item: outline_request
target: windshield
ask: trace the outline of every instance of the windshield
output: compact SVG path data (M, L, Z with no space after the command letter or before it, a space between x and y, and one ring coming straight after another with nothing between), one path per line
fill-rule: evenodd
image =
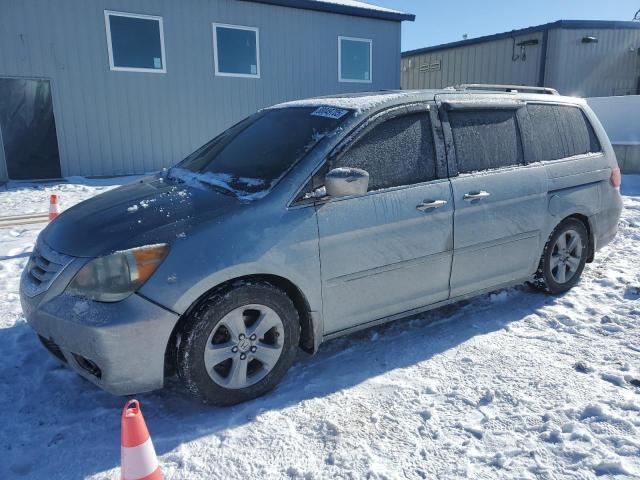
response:
M195 181L226 190L244 198L259 198L265 195L289 169L316 145L324 137L332 134L347 117L351 111L329 107L287 108L261 111L232 127L196 151L169 171L168 176L188 183Z

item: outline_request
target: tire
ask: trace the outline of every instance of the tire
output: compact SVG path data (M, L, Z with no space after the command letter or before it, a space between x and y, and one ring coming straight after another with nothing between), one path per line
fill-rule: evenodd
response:
M196 307L186 320L181 330L177 350L177 373L188 392L205 403L220 406L229 406L261 396L275 387L281 380L295 359L300 336L300 328L298 312L290 298L281 290L270 283L257 281L244 281L213 293Z
M545 246L542 255L533 285L537 289L553 294L560 294L569 290L579 282L583 270L589 253L588 233L584 224L576 219L570 218L563 221L555 228Z

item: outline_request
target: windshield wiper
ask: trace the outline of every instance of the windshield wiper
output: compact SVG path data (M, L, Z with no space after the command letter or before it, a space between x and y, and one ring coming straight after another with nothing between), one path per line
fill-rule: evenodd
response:
M231 195L229 196L237 197L237 192L232 189L229 187L225 187L221 185L213 184L208 183L203 181L198 181L202 184L210 188L226 195Z
M209 181L205 178L201 178L197 172L192 172L184 169L173 167L167 172L166 176L168 179L176 181L189 186L191 182L196 181L201 185L208 187L220 193L232 196L237 197L238 193L231 187L219 182L214 183Z

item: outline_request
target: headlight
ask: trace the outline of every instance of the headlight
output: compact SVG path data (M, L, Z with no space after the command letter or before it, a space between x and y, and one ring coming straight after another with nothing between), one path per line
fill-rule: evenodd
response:
M166 257L169 251L168 245L162 244L142 247L114 253L110 255L93 259L78 272L66 289L67 293L103 302L116 302L122 300L140 288L150 277Z

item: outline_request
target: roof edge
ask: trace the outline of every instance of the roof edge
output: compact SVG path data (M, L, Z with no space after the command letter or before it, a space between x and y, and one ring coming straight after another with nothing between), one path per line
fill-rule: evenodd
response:
M590 28L599 29L640 29L640 22L628 21L579 20L559 20L557 21L535 26L464 40L447 43L406 51L401 53L401 57L406 57L441 50L466 46L518 36L547 31L555 28L566 29L586 29Z
M355 16L386 20L402 22L403 21L415 21L415 15L408 13L370 9L348 5L335 4L312 0L241 0L256 3L260 3L287 7L301 9Z

